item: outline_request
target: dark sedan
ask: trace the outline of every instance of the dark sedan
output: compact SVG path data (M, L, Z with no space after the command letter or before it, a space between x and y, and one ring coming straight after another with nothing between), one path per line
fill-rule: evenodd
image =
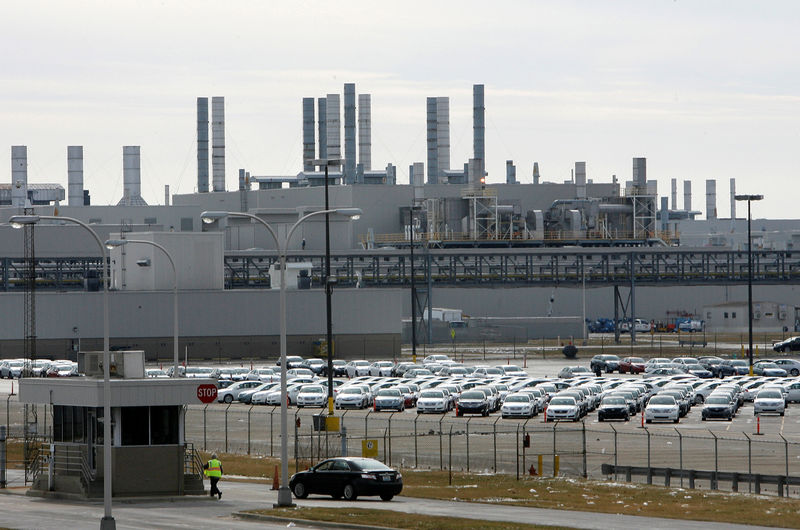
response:
M779 352L796 351L800 350L800 337L792 337L776 343L773 346L774 351Z
M608 396L604 397L598 409L598 421L602 422L611 419L620 419L628 421L630 416L629 406L625 397L612 396Z
M489 416L489 403L486 394L481 390L470 390L462 393L456 405L456 416L462 416L465 414L480 414L483 416Z
M326 460L311 469L294 474L290 479L289 486L297 499L304 499L310 494L329 495L335 499L343 497L347 500L354 500L359 496L379 496L383 501L388 501L401 492L403 487L401 474L377 460L366 458L354 458L346 457Z

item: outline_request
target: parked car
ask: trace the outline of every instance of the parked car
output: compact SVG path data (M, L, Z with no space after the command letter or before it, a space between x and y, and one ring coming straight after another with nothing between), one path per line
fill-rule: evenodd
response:
M800 336L794 336L796 337L791 337L773 344L773 350L777 352L800 351Z
M371 363L369 361L361 360L355 360L347 363L346 368L347 377L352 378L360 376L367 376L371 374L369 372Z
M626 373L637 374L645 372L645 361L640 357L624 357L618 364L618 370L620 374Z
M587 367L583 366L567 366L562 369L558 374L558 378L566 379L574 377L578 375L591 375L592 373Z
M304 361L303 357L297 356L290 356L292 355L286 357L287 369L297 368L301 367ZM274 364L279 367L281 366L281 361L280 359Z
M313 358L309 359L306 359L302 362L301 367L306 368L312 371L315 375L320 375L323 369L327 364L324 360L317 358Z
M422 390L417 401L417 414L428 413L445 413L451 409L449 393L444 390L430 389L428 390Z
M456 416L462 416L466 414L480 414L483 416L489 416L490 404L487 394L483 390L474 389L462 393L456 405Z
M743 359L734 360L726 360L721 363L721 365L730 366L736 372L732 375L749 375L749 363Z
M555 395L550 401L546 410L546 421L553 421L559 419L568 419L576 422L580 419L581 415L580 407L575 398L573 397Z
M261 367L251 370L246 376L246 380L258 380L265 383L267 382L280 381L280 369L276 370L272 368L268 367Z
M689 320L685 320L681 321L678 325L678 330L681 332L702 332L704 329L704 321L700 320L693 319Z
M395 410L401 412L405 410L405 398L398 388L386 388L378 391L374 399L374 411L388 410Z
M722 418L729 421L732 420L735 413L734 403L725 395L711 393L705 401L701 414L702 421L705 421L710 418Z
M651 398L645 409L645 420L647 424L657 420L667 420L678 424L680 413L679 406L674 396L657 394Z
M779 367L785 370L788 374L792 376L796 376L800 375L800 361L793 359L777 359L772 361Z
M369 401L370 401L368 392L360 386L356 385L351 385L340 389L334 399L335 407L339 409L348 408L355 408L360 409L369 407Z
M327 400L328 396L327 389L320 384L304 384L299 390L296 397L296 403L298 408L307 407L323 407L327 405Z
M684 365L688 373L695 376L699 378L713 378L713 373L702 365L698 363L699 364L690 364Z
M650 332L651 328L651 323L643 319L636 318L634 322L634 329L636 333L643 333ZM631 320L627 320L620 323L620 332L625 333L629 333L631 329Z
M369 366L369 375L376 376L382 376L387 377L391 376L394 365L393 361L376 361Z
M609 396L603 398L598 409L598 421L602 422L611 419L621 419L625 421L628 421L630 417L630 410L627 401L624 397L620 396L609 395Z
M296 498L303 499L312 494L329 495L335 499L342 498L349 501L355 500L359 496L378 496L385 501L389 501L403 490L402 475L397 471L374 459L345 457L326 460L311 469L294 474L290 479L289 486Z
M145 377L150 378L167 378L169 377L165 371L161 369L154 368L150 368L145 370Z
M759 361L753 365L753 374L768 377L786 377L788 372L773 362L763 361Z
M600 371L610 373L618 370L620 360L617 355L603 354L593 356L590 362L590 371L595 372Z
M757 415L765 413L776 413L784 417L785 409L785 399L782 392L778 389L772 388L766 388L759 391L754 401L754 415Z
M254 381L247 380L243 381L235 382L228 387L218 391L217 397L217 401L221 403L231 403L235 400L238 400L239 393L245 390L258 387L262 384L260 381Z
M19 378L25 365L25 361L21 359L14 359L12 360L7 360L0 362L0 377L5 378Z
M238 401L242 403L248 404L252 404L253 395L259 392L275 388L281 383L278 382L270 382L266 383L261 383L259 386L241 391L238 396Z
M535 400L532 395L524 392L519 392L507 396L501 407L501 414L503 418L517 417L528 418L535 416L538 412Z
M339 359L332 360L333 377L347 377L346 366L347 363L343 360ZM327 362L325 362L320 373L320 376L327 377L328 373L328 367Z

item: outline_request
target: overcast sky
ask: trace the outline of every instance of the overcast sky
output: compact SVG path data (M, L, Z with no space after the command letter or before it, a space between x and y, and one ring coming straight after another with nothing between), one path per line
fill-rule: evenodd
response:
M343 92L344 82L354 82L358 93L372 93L373 168L398 165L398 183L408 183L408 164L426 160L426 96L450 96L452 166L459 167L472 155L472 83L485 83L487 181L505 183L505 160L514 159L520 182L531 182L532 164L538 160L544 181L568 180L575 161L586 161L588 178L601 182L631 179L632 157L647 156L648 179L657 179L660 196L670 195L670 178L678 178L679 207L683 207L683 180L693 181L693 209L705 212L705 179L717 179L717 215L729 217L728 179L735 176L739 193L763 193L766 199L752 209L755 217L797 218L800 93L800 1L493 1L316 2L236 1L74 1L66 2L4 2L0 12L0 94L0 145L7 155L1 182L10 182L10 145L28 145L29 182L66 184L66 145L84 145L85 183L95 204L116 203L122 196L122 145L142 146L142 196L151 204L163 204L165 183L173 193L192 193L196 186L196 96L226 96L227 190L236 189L238 167L257 175L294 175L302 169L301 97Z

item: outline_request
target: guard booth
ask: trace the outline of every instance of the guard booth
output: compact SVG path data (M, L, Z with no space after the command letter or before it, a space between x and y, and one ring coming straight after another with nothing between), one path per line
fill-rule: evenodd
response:
M216 381L212 379L144 378L144 351L111 352L111 388L112 496L118 497L165 495L174 496L204 493L202 462L191 444L185 442L185 405L198 403L212 393L216 396ZM52 436L50 442L42 444L33 469L34 476L29 495L68 494L89 499L103 497L103 426L104 418L103 399L102 352L84 352L79 354L79 368L86 376L61 378L24 378L20 380L19 399L24 403L52 405Z

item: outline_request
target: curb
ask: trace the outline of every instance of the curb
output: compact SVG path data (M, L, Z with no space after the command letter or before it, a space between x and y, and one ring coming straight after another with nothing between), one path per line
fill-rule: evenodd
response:
M327 521L314 520L298 518L294 518L257 514L246 512L233 512L232 516L242 519L268 522L291 523L330 528L335 528L361 530L385 530L389 527L342 523Z

